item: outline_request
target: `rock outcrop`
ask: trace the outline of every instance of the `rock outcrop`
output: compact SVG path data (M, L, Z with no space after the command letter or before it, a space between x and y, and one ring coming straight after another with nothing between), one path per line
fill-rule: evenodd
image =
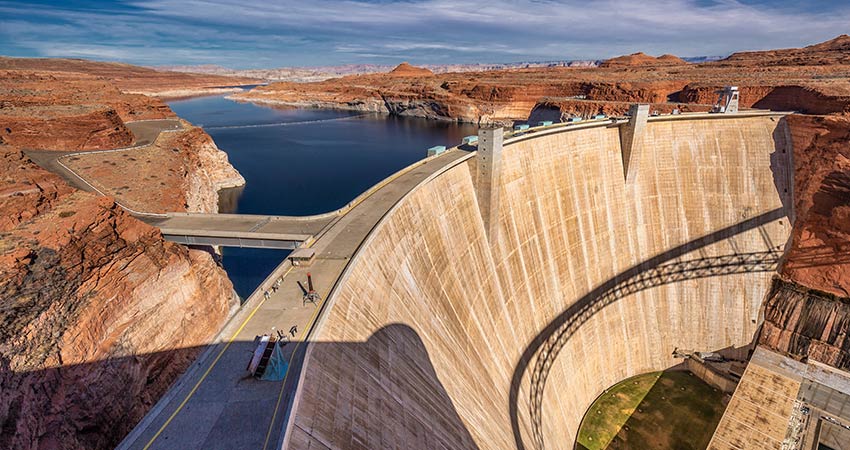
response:
M625 55L607 60L602 62L599 67L606 68L619 68L630 67L653 66L680 65L688 64L687 62L673 55L665 54L657 58L640 52L628 55Z
M174 92L174 96L190 95L194 92L202 94L212 89L230 86L256 84L262 80L236 76L224 76L209 74L198 74L163 71L121 63L92 61L80 59L40 58L18 58L0 57L0 70L12 70L38 72L52 72L90 76L109 83L124 92L169 97L168 92ZM94 91L80 90L82 95L97 95Z
M770 349L799 360L814 360L850 372L850 298L834 296L806 288L798 284L776 277L764 306L765 316L759 338L759 344Z
M185 163L186 173L185 184L181 191L185 193L185 200L186 210L192 212L218 212L218 192L222 189L245 185L245 179L230 164L226 153L217 148L211 137L200 128L192 127L187 132L176 134L172 148L182 149L188 155Z
M34 164L20 148L71 151L120 147L136 140L124 121L142 118L175 118L174 113L160 100L125 93L103 77L79 73L0 69L0 157L0 316L0 449L106 449L115 447L213 338L238 303L230 281L212 253L165 242L158 230L131 217L113 199L75 190L59 177ZM151 192L174 192L171 210L217 211L217 189L245 182L203 130L184 124L185 130L166 134L168 161L151 159L151 170L180 175L156 180L157 186L143 186ZM111 176L127 179L138 172L129 156L127 169L119 173L112 165ZM156 144L129 151L157 150Z
M345 77L312 83L274 83L232 96L238 100L288 105L337 108L476 123L508 123L526 119L539 101L581 99L599 101L713 105L717 99L716 91L727 84L741 87L741 106L767 108L823 114L846 111L850 102L850 65L848 61L845 36L832 41L799 49L734 55L725 60L692 65L670 54L656 58L639 53L609 60L597 68L561 67L535 68L398 77L391 74L373 74ZM564 114L570 114L575 105L565 103Z
M795 208L796 220L785 262L782 268L782 275L807 287L844 297L850 297L850 146L850 116L831 116L823 117L794 115L787 118L794 144L795 172Z
M403 62L389 72L389 75L398 77L423 76L432 76L435 74L433 72L425 68L417 67L413 66L406 62Z
M35 167L29 159L18 149L6 146L0 156L0 182L2 186L0 190L0 211L4 211L0 218L0 232L6 232L13 229L22 222L32 219L38 215L52 208L59 199L73 191L70 187L56 175Z
M209 253L165 242L157 230L129 216L110 199L69 189L59 178L40 169L14 148L2 147L4 176L21 180L15 192L7 191L0 205L0 217L18 217L3 224L0 240L0 297L3 301L0 316L0 448L111 448L126 434L209 341L234 306L231 283Z

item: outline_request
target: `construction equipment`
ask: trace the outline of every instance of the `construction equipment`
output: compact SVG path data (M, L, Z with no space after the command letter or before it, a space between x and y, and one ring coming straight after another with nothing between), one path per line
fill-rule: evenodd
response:
M252 357L246 370L255 378L267 381L281 381L285 375L288 368L288 362L284 357L282 348L288 343L288 338L277 329L277 337L266 334L260 336L256 336L254 340L255 346Z
M314 289L311 274L307 273L308 284L308 288L305 288L303 284L299 280L297 283L303 294L302 299L302 305L306 305L307 303L311 303L316 304L321 298L318 294Z

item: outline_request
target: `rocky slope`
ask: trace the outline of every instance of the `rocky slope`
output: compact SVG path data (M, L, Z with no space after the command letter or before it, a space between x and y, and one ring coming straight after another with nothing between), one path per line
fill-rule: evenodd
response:
M525 120L542 99L580 99L603 102L690 103L712 105L717 99L716 90L726 85L739 85L742 92L741 105L747 107L790 109L810 113L824 114L845 111L850 97L850 63L847 58L846 36L835 40L801 49L779 50L769 54L744 57L738 54L724 60L691 65L671 55L656 58L642 54L629 55L607 61L597 68L535 68L444 74L400 78L382 74L350 76L313 83L276 83L233 95L236 100L381 112L392 114L477 123L508 123ZM573 109L576 105L565 103L564 115L579 112L601 113L605 110Z
M850 116L806 116L797 115L787 117L794 144L795 172L795 208L796 220L791 242L781 274L807 287L844 297L850 297L850 144Z
M0 236L0 297L3 301L0 316L0 448L111 448L123 437L194 358L235 306L230 282L209 253L165 242L157 230L129 216L110 199L72 190L61 179L35 166L18 149L2 146L2 174L9 182L0 202L0 217L16 217L3 223Z
M230 280L210 252L191 249L164 241L158 230L130 216L110 198L71 189L62 179L34 164L18 146L65 151L115 147L135 140L125 121L141 118L174 118L173 112L158 99L124 93L109 80L88 74L23 70L0 70L0 132L4 143L0 145L0 327L0 449L112 449L202 351L237 305ZM151 170L181 174L156 188L178 194L171 209L213 212L217 207L217 188L244 182L225 157L203 130L185 125L186 131L162 134L168 138L162 147L151 145L141 149L170 155L167 160L152 159ZM117 178L141 171L130 165L125 173L111 172ZM54 119L56 127L44 123Z
M834 296L806 288L796 283L776 278L764 306L765 318L758 341L761 345L799 360L814 360L850 372L850 299Z
M207 94L212 89L244 85L257 84L262 80L247 77L193 74L187 73L163 71L120 63L91 61L80 59L66 59L18 58L0 57L0 70L36 71L49 73L54 72L69 74L87 75L109 83L125 93L139 93L163 97L177 97L195 94ZM81 94L91 94L95 92L82 89Z
M123 122L138 120L170 118L176 117L164 103L141 95L124 94L108 81L90 75L64 72L39 72L16 70L0 70L0 142L25 148L34 149L88 150L116 148L132 144L134 138Z
M433 72L425 68L417 67L413 66L406 62L403 62L389 72L388 75L390 76L401 77L432 76L435 74Z
M677 65L683 65L688 63L686 61L673 55L666 54L656 58L641 52L618 57L607 60L601 63L599 67L606 68L629 67L654 66Z

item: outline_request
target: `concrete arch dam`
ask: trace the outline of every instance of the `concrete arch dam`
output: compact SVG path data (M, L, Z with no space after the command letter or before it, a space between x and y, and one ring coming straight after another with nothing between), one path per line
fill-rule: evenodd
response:
M628 124L565 128L507 139L500 152L486 154L487 134L476 157L465 158L427 179L389 210L361 246L334 289L309 344L286 429L286 448L392 448L571 449L585 410L604 389L628 377L674 366L673 349L717 350L750 343L759 321L759 309L791 229L793 184L791 141L782 114L653 117L631 137Z

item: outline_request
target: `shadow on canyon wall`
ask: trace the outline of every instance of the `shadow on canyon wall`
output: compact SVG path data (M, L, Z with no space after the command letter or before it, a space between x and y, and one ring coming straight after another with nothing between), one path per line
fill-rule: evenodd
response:
M177 367L181 361L191 361L210 347L218 354L220 345L176 349L148 354L117 357L95 362L20 372L11 370L8 361L0 355L0 449L112 449L123 439L154 405L169 387L162 379L175 380L186 366ZM475 448L474 442L457 413L451 400L437 377L429 356L417 333L407 325L392 324L376 331L366 342L314 342L315 351L339 355L359 355L365 359L389 353L415 370L403 376L390 374L380 379L370 376L357 377L359 393L365 389L370 394L369 405L380 407L380 411L370 411L390 417L404 417L409 412L396 396L398 392L421 392L425 386L429 395L426 402L420 403L422 416L440 418L426 427L433 433L429 438L445 448L462 447ZM259 399L254 406L274 405L281 383L254 380L246 372L238 384L254 394L272 392L276 395L269 399ZM228 352L244 353L246 367L254 346L253 342L236 341ZM287 383L297 382L303 352L300 351ZM219 439L213 435L228 432L216 429L207 436L198 436L199 444ZM449 442L432 437L440 432L459 441ZM261 444L268 426L268 422L262 424L263 435L257 437ZM277 425L283 426L285 414L278 414ZM193 362L207 368L210 359ZM271 418L270 410L266 415L251 416ZM219 440L218 446L226 445L227 440ZM289 405L289 397L280 404Z
M846 101L840 98L825 96L812 89L808 89L802 86L779 86L774 88L763 97L753 104L751 108L778 111L794 111L806 114L824 115L845 112L847 106Z

